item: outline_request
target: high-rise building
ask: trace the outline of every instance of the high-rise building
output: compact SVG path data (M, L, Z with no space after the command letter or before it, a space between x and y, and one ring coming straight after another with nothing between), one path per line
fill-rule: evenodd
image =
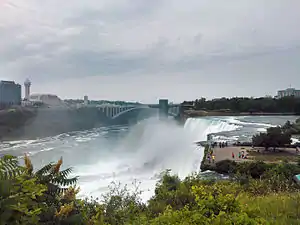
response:
M0 108L5 108L14 105L21 105L21 85L19 84L17 84L13 81L0 81Z
M25 89L25 100L29 100L30 96L30 92L31 82L29 79L26 79L24 83Z
M288 88L284 90L279 90L277 93L277 98L281 98L285 97L292 96L299 98L300 98L300 90L298 90L294 88Z

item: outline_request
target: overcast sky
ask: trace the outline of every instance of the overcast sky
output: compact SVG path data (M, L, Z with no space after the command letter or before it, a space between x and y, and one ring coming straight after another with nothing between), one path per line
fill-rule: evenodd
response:
M57 94L60 98L81 98L86 94L92 99L127 100L154 102L163 97L175 102L186 100L193 100L202 96L209 98L225 96L248 96L275 95L277 90L292 86L300 89L300 0L294 0L123 0L74 0L70 1L54 0L0 0L0 79L14 80L21 83L28 77L32 82L32 92Z

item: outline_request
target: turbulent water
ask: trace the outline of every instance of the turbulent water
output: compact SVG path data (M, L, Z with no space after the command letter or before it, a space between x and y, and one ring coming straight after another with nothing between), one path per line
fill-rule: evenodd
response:
M36 168L49 162L56 161L62 156L64 160L64 167L74 167L73 175L78 175L81 189L81 196L88 196L99 197L108 190L109 184L114 181L131 186L133 181L140 182L140 188L143 192L142 198L147 201L153 194L155 184L161 171L168 169L182 177L186 176L194 172L198 172L203 155L203 148L195 146L194 142L206 140L208 134L213 134L214 140L239 141L249 141L254 133L265 131L269 127L284 124L287 120L294 121L296 117L247 116L249 117L219 117L191 118L187 120L184 126L179 126L173 120L161 121L155 118L143 121L133 127L119 126L104 127L82 132L73 132L43 139L5 142L0 144L0 154L10 154L22 157L25 152L29 154Z

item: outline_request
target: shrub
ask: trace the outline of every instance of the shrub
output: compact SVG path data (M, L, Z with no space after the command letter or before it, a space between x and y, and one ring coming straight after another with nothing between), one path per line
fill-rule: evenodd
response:
M255 179L257 179L261 177L267 170L268 169L268 165L261 161L257 161L253 162L246 162L237 164L236 171L237 173L237 171L241 174L249 175L250 176Z
M111 224L124 224L128 222L132 223L132 221L137 220L141 217L144 212L145 214L145 204L141 202L140 196L141 192L139 189L139 185L136 181L132 184L135 186L135 190L131 192L128 190L126 184L123 188L120 183L115 183L113 182L110 186L110 192L103 196L104 200L103 204L104 210L104 222Z
M159 181L156 186L155 191L155 195L149 200L148 211L149 215L152 217L156 216L163 212L169 206L175 209L180 209L184 208L187 204L194 204L194 197L192 194L190 186L193 181L192 179L187 179L186 182L181 182L178 176L171 176L169 171L165 171L167 172L162 173Z
M237 165L238 164L234 161L230 160L223 160L216 163L216 172L224 174L230 174L235 173Z

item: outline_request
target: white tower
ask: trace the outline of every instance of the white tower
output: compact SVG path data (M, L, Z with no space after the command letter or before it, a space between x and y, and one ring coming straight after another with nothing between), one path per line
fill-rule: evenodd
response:
M84 105L88 105L89 102L88 97L89 96L84 96Z
M29 100L30 94L31 81L28 79L26 79L24 83L25 89L25 100Z

